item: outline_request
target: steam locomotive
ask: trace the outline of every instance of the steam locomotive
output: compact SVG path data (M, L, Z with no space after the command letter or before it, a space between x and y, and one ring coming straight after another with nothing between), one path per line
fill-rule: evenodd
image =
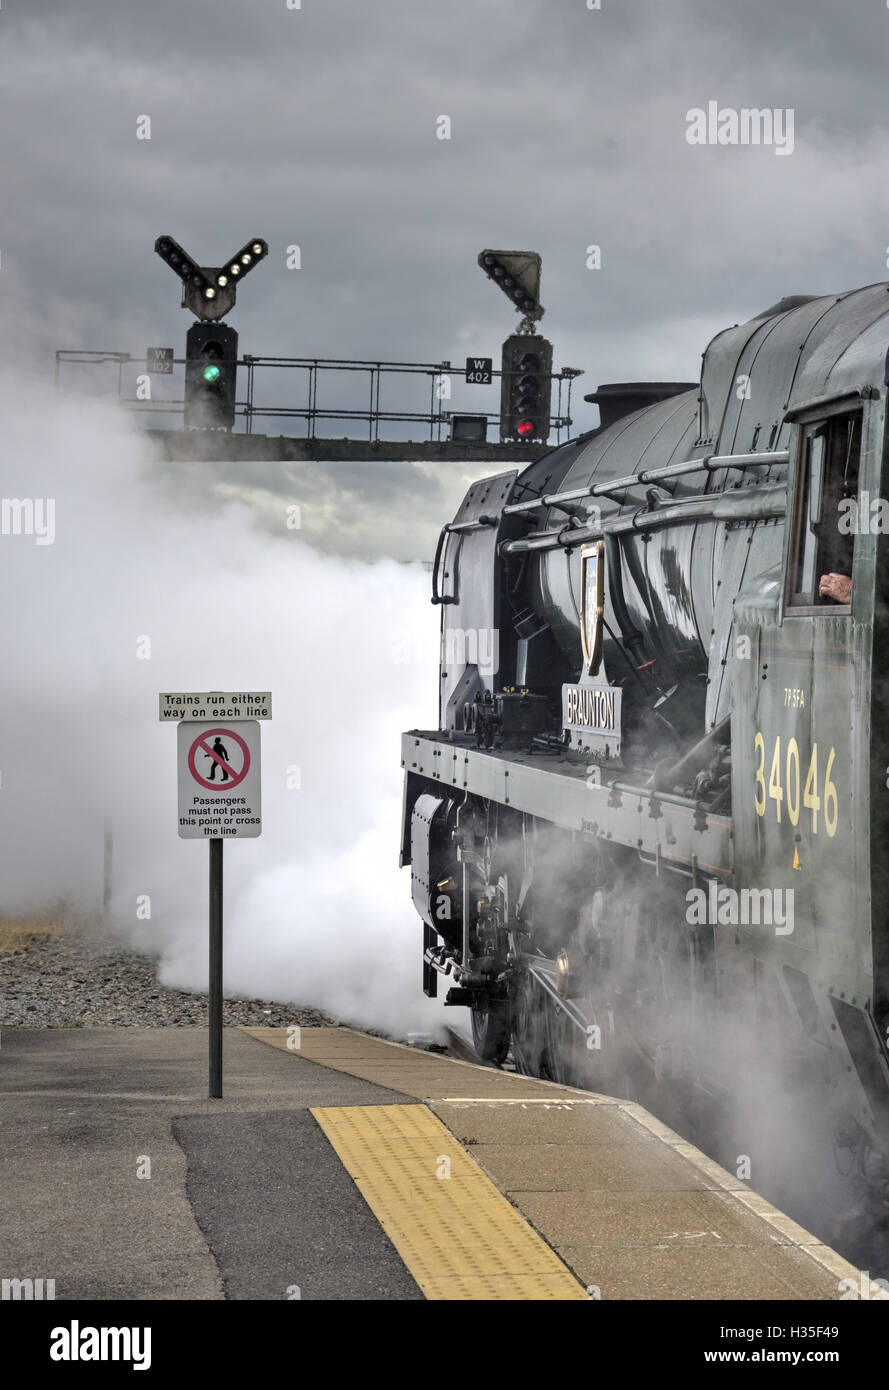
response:
M889 1143L889 716L881 712L889 663L888 540L880 520L889 488L885 418L889 283L837 295L787 298L713 338L703 356L700 383L628 383L599 387L600 426L519 469L475 482L440 538L431 584L442 615L439 729L403 735L404 801L400 862L411 866L412 898L423 924L423 988L434 997L441 976L449 1003L468 1006L478 1055L565 1083L619 1091L640 1068L659 1083L720 1090L757 1054L774 1058L834 1109L835 1139L859 1170L884 1173Z

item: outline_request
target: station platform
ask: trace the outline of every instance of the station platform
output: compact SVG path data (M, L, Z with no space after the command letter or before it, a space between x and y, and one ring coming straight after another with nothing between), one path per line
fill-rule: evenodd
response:
M349 1028L227 1028L224 1040L225 1098L206 1098L207 1034L204 1028L4 1029L0 1049L2 1279L53 1279L56 1299L213 1300L838 1300L842 1280L860 1280L855 1268L637 1105L394 1044Z

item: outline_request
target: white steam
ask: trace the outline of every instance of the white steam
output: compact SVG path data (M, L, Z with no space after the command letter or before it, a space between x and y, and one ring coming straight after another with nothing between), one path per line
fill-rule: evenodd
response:
M230 843L225 850L226 991L316 1005L344 1019L397 1032L434 1026L442 1014L420 991L420 925L411 905L409 872L397 870L401 803L400 732L435 722L437 663L436 619L425 570L391 561L356 562L317 552L286 526L288 504L310 511L312 496L282 498L280 535L261 530L245 505L184 508L168 483L157 487L149 447L116 410L54 401L19 382L3 387L2 499L55 499L55 539L51 546L14 531L13 508L6 507L0 545L3 579L0 756L0 840L3 862L2 912L41 907L59 897L89 908L101 901L103 822L114 823L114 920L133 943L163 953L162 981L171 985L206 988L207 848L177 837L175 729L157 721L157 694L161 690L270 689L275 718L262 728L264 828L261 838ZM139 896L150 897L151 920L136 917ZM299 767L299 790L286 787L294 767Z

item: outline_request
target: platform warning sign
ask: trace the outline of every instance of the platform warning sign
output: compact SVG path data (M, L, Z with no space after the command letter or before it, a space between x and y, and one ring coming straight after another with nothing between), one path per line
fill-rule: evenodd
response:
M228 723L183 721L178 724L178 834L184 838L243 838L260 836L261 827L260 724L253 720L244 720L235 727Z
M162 722L195 721L227 721L248 719L267 720L272 718L271 692L233 692L211 691L207 692L164 692L159 694L159 717Z

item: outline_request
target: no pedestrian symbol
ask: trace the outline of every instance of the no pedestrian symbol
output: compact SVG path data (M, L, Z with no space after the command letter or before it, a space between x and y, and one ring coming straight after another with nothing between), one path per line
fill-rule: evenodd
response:
M178 722L178 833L183 838L238 838L257 837L261 832L261 793L260 722L251 718L231 722L182 720Z
M249 771L251 762L250 751L244 739L233 730L219 727L200 734L191 745L188 755L188 767L196 782L207 789L216 790L225 783L228 790L232 790L241 783ZM204 775L198 770L198 760L206 760L203 767Z

